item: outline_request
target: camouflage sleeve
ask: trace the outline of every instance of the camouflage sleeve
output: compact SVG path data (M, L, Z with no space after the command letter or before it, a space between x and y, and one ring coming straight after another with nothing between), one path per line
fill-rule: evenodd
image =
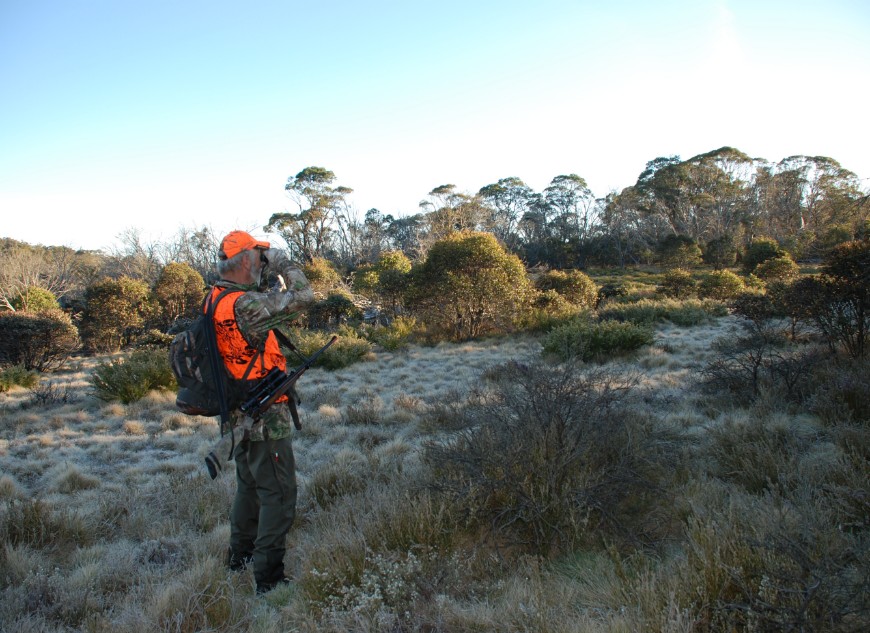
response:
M241 331L250 344L259 349L263 349L268 331L297 317L300 312L314 301L313 292L308 281L300 269L282 255L270 260L270 267L281 276L287 289L276 289L263 292L257 291L246 291L235 303L235 313L237 322Z

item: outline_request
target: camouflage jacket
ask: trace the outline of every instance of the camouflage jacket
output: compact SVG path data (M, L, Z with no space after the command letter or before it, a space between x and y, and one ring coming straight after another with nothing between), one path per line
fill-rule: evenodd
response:
M270 273L280 275L278 286L262 291L255 285L246 286L222 280L215 284L223 287L243 290L244 294L238 298L235 304L235 316L239 330L251 346L263 351L270 330L296 319L300 312L314 301L314 295L309 283L300 269L285 256L272 257L269 265ZM292 422L289 407L285 404L277 404L272 407L250 431L250 441L263 441L265 437L263 429L267 429L268 439L281 439L291 434ZM236 427L243 424L245 415L236 410L232 415L232 425Z

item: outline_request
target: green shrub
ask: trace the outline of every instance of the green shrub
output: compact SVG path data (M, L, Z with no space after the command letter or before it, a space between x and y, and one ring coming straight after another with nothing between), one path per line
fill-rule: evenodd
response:
M755 268L754 274L766 283L775 282L785 282L796 278L800 273L800 269L797 263L794 262L790 256L785 255L766 260L760 264Z
M0 393L7 391L14 386L20 386L26 388L31 388L35 387L39 380L37 371L27 370L23 365L19 364L0 370Z
M341 287L342 283L341 277L330 262L323 258L314 258L303 266L302 270L314 291L324 294L328 294Z
M657 256L659 261L663 266L670 267L688 267L700 264L702 255L701 249L693 239L685 235L672 235L667 236L658 243L657 248Z
M757 266L765 261L787 255L786 251L782 249L776 241L770 238L758 238L750 243L747 247L742 260L742 265L745 272L750 273L754 272Z
M135 351L129 356L98 364L93 373L91 380L97 398L107 401L119 400L126 405L142 398L150 391L156 389L171 389L176 387L176 382L170 366L166 350L156 350L144 349Z
M79 346L78 333L69 316L59 310L42 312L38 314L18 312L0 314L0 363L5 364L22 365L26 370L49 371L62 367L71 355Z
M372 343L362 338L350 328L345 327L338 330L338 340L324 352L314 365L329 370L334 370L343 368L365 359L372 353ZM323 331L307 330L296 330L291 337L299 350L306 357L310 356L327 343L332 334ZM288 365L294 365L293 357L288 356Z
M732 266L736 263L738 251L731 236L727 235L708 241L703 254L703 261L718 270Z
M26 289L24 293L14 298L11 302L13 308L17 311L22 311L34 313L38 313L46 311L55 311L60 309L57 299L51 291L37 286L31 286Z
M572 304L586 308L593 308L597 301L598 289L594 281L583 272L571 269L572 270L554 270L543 273L535 282L535 288L540 291L546 291L553 290L563 297Z
M397 317L387 326L375 326L368 332L367 336L368 340L380 346L386 350L393 351L406 347L414 332L416 325L416 320L409 317Z
M554 327L574 318L585 310L571 303L563 296L553 289L544 291L535 291L531 298L529 305L520 323L520 327L525 330L539 332L548 331Z
M708 298L723 301L731 299L737 296L745 287L743 280L738 275L726 270L714 271L709 273L703 277L699 285L699 295L703 298Z
M412 283L408 301L416 317L426 326L431 339L465 340L485 335L510 331L519 321L527 302L529 283L524 266L518 257L507 252L491 233L463 232L454 234L435 243L430 249L424 262L411 272Z
M586 319L577 319L569 323L555 328L543 339L543 350L545 354L552 354L563 360L575 358L585 361L603 358L636 350L643 346L653 344L653 335L651 329L628 322L611 321L593 322Z
M663 296L679 299L683 299L689 297L696 293L697 284L690 272L683 269L677 268L666 272L659 287L659 291Z
M314 303L308 310L308 320L311 327L323 328L347 322L349 320L359 320L362 316L362 312L353 302L348 295L337 292L329 295L326 299Z
M727 307L720 302L710 299L699 300L691 299L680 301L673 299L654 300L650 299L643 299L634 303L616 304L611 304L598 311L599 320L607 320L626 321L641 325L651 325L665 321L670 321L681 326L692 326L707 322L713 317L721 317L727 314Z

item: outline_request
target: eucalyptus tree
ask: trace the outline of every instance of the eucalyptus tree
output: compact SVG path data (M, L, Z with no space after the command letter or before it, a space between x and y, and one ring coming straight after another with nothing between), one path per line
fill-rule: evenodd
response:
M333 236L333 226L339 213L345 208L346 198L353 190L343 186L333 187L336 177L333 172L325 168L312 166L304 169L288 180L285 189L298 208L298 213L285 212L273 214L264 228L266 232L277 233L286 243L293 257L300 258L325 255L330 247Z
M460 231L474 230L479 227L483 213L480 199L474 196L456 191L456 186L452 184L445 184L437 187L430 191L427 199L422 200L419 206L423 211L428 226L427 241L430 245L435 242L448 236L453 232Z
M518 177L501 178L497 183L483 186L477 194L482 203L484 212L482 224L483 230L492 233L503 243L513 250L518 250L520 245L519 222L528 211L530 202L535 192Z

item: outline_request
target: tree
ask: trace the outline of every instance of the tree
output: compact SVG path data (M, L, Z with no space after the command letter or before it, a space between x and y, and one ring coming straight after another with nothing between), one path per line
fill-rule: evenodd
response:
M503 243L513 250L519 249L518 223L527 211L533 192L521 179L514 177L500 179L497 183L482 187L477 194L483 204L484 210L483 229L492 233Z
M524 267L517 257L507 253L491 234L476 232L465 232L454 234L434 244L422 265L412 270L413 282L410 297L413 310L421 315L435 336L443 335L456 340L473 338L489 332L505 331L512 325L521 312L529 287Z
M307 167L288 180L285 189L298 207L298 213L277 213L272 215L264 228L266 232L277 233L287 244L293 258L301 259L312 256L325 256L331 245L332 227L338 212L344 207L346 198L353 190L345 187L333 187L336 177L333 172L321 167Z
M171 263L165 266L154 286L153 293L159 312L159 324L164 330L169 328L176 320L183 317L192 318L196 317L201 307L205 292L205 283L201 275L189 265L182 263Z
M118 279L107 278L89 287L85 293L85 308L82 320L81 333L86 345L93 350L103 352L113 352L130 343L141 330L147 318L153 314L153 306L149 301L150 291L148 285L142 281L123 276Z

